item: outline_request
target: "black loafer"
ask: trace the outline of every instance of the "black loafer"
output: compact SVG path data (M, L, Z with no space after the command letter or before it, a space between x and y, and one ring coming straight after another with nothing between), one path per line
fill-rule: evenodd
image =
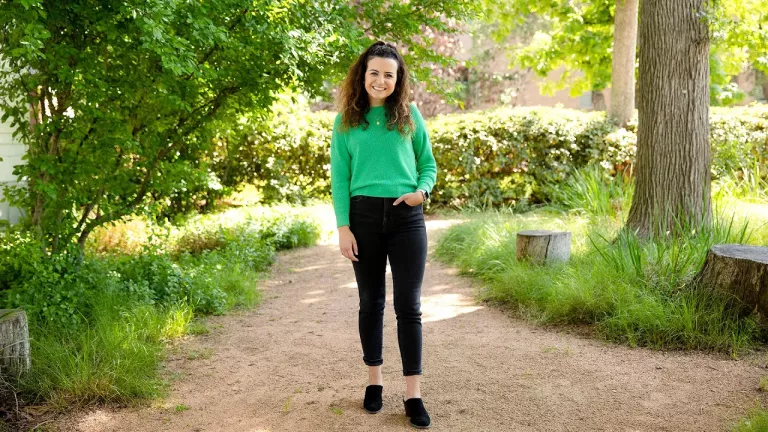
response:
M430 427L431 421L429 416L424 406L421 398L411 398L404 402L406 416L409 417L410 425L419 429L426 429Z
M382 399L382 394L383 386L379 385L368 385L366 389L363 405L364 409L369 413L373 414L377 413L381 410L383 406Z

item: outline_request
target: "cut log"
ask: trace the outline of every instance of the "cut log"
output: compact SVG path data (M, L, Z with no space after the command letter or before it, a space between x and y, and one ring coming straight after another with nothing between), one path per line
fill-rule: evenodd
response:
M704 265L694 279L702 289L709 289L732 295L734 300L731 305L745 316L757 310L762 318L768 317L768 247L753 246L732 244L714 245L709 251Z
M0 309L0 375L16 376L23 372L28 371L31 364L29 343L28 324L25 312L23 310L11 309Z
M565 262L570 258L571 238L571 232L559 232L544 230L530 230L518 232L516 238L517 260L528 260L535 263L542 264L556 262Z

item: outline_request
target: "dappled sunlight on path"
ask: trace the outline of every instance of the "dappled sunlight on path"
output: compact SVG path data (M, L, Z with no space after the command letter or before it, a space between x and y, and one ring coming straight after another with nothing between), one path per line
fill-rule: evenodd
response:
M458 315L473 312L482 308L482 306L477 306L474 301L461 294L456 293L452 294L439 294L428 296L422 296L422 322L424 323L457 317Z

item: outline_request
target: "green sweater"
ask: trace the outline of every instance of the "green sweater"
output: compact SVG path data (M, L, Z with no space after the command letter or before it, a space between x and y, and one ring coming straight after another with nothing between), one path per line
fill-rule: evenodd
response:
M341 114L336 116L331 143L331 179L332 199L338 227L349 225L350 197L360 195L395 198L422 188L430 193L436 181L437 168L424 120L416 106L411 103L411 113L415 127L413 134L404 137L396 129L388 130L386 126L386 111L384 106L372 107L366 115L369 125L365 130L360 126L341 132Z

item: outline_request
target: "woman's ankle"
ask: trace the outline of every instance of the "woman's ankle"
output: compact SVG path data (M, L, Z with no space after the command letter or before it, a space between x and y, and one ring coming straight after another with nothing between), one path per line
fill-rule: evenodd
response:
M404 398L404 400L408 401L406 400L417 398L421 398L421 396L420 392L406 392Z
M405 377L406 384L405 393L405 400L416 398L421 398L421 375L411 375Z
M374 367L369 367L369 385L383 385L383 376L381 370L381 366L376 366Z

